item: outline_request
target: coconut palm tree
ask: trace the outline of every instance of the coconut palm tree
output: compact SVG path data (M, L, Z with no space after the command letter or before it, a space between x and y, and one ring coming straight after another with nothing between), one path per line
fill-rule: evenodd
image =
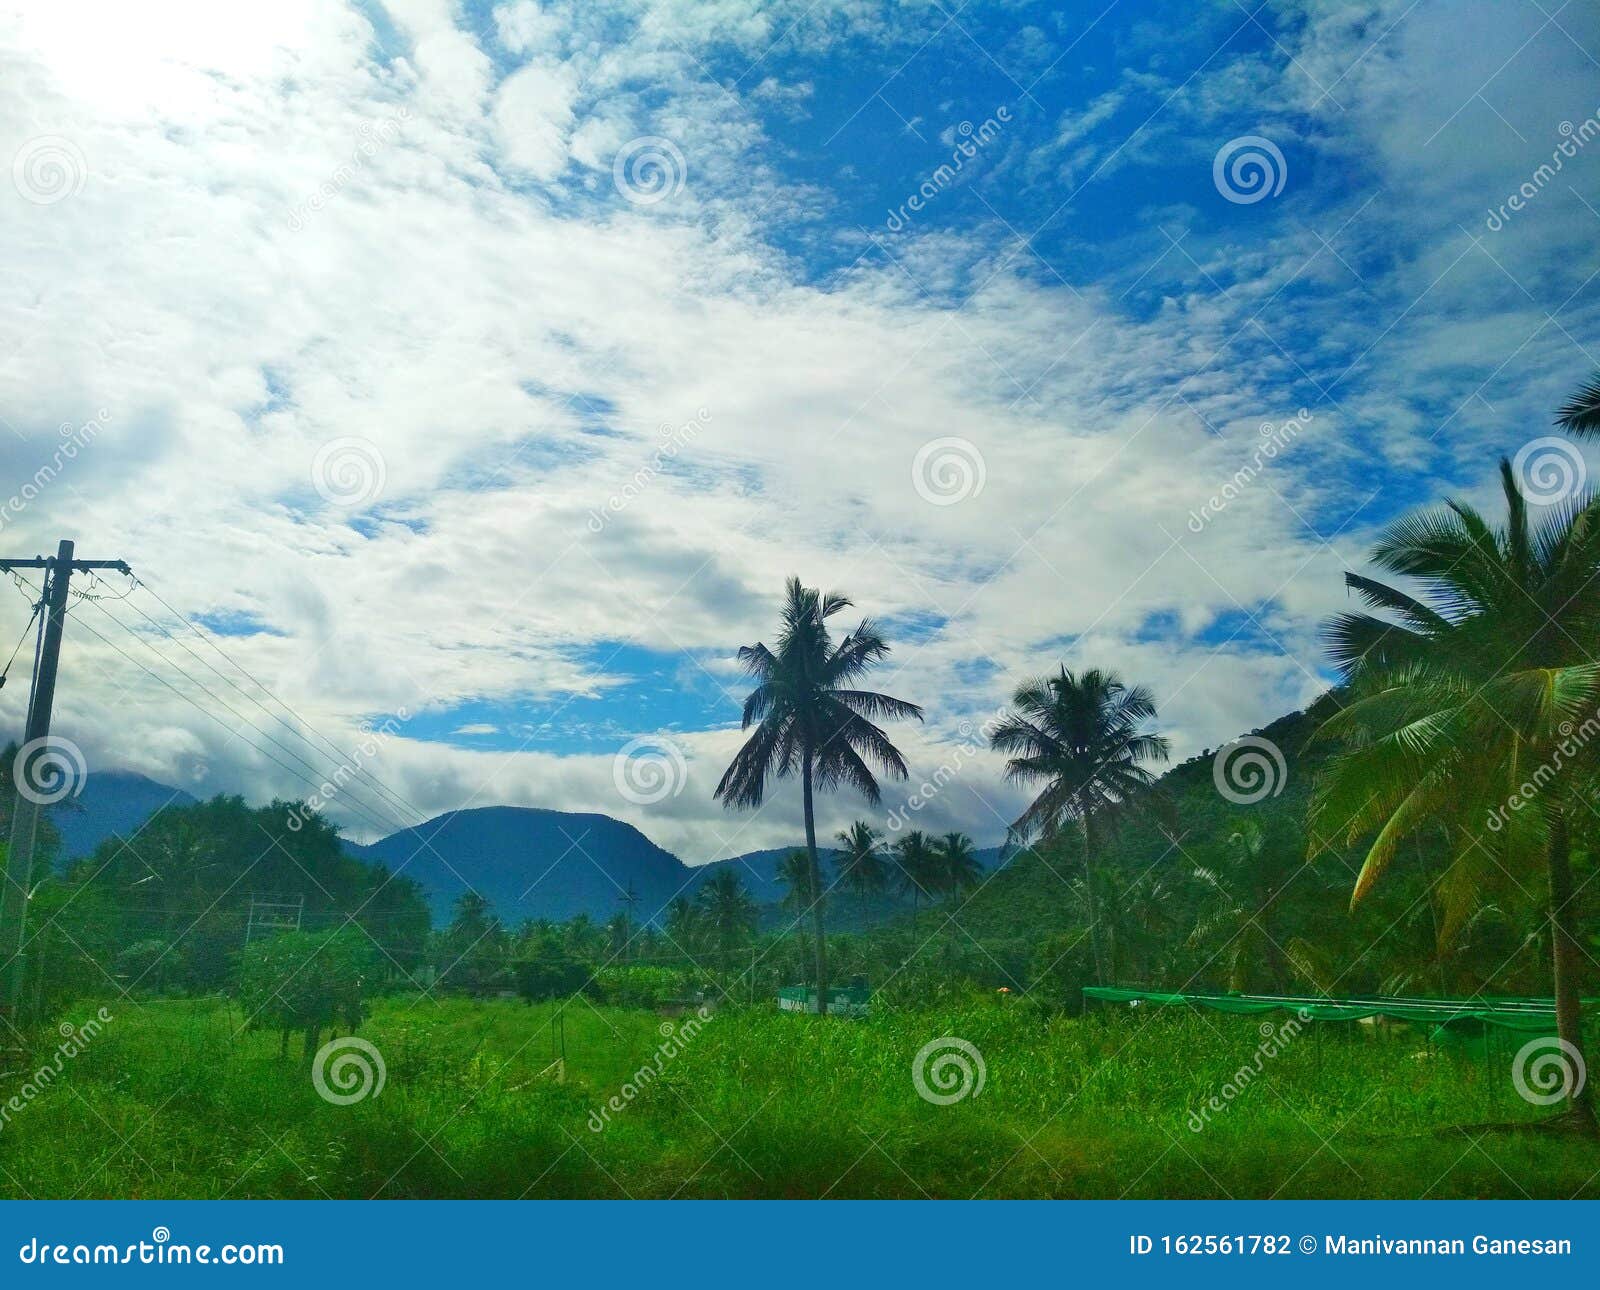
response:
M666 908L665 935L675 951L692 957L700 945L704 927L703 911L686 897L681 895L674 898Z
M1288 879L1299 866L1298 854L1288 873L1274 860L1277 855L1260 823L1253 816L1239 819L1217 856L1209 863L1196 865L1192 875L1200 892L1197 918L1188 940L1192 946L1219 945L1218 956L1227 973L1227 989L1238 992L1246 991L1254 981L1264 980L1269 989L1282 986L1284 955L1273 932L1273 916Z
M921 830L911 830L894 846L894 873L896 884L900 892L911 896L913 905L913 932L916 932L920 900L925 897L931 902L940 890L939 857L933 844Z
M981 885L983 870L977 858L972 839L961 832L950 832L934 843L939 891L952 899Z
M1558 426L1579 437L1586 437L1600 434L1600 373L1597 373L1589 382L1578 390L1559 410L1556 420Z
M1441 878L1441 944L1448 944L1496 878L1542 878L1547 890L1557 1028L1576 1065L1583 1061L1578 977L1582 959L1570 861L1572 823L1587 819L1585 800L1594 783L1594 734L1600 734L1600 668L1587 653L1600 628L1600 507L1588 496L1553 505L1534 523L1510 462L1499 466L1507 518L1495 529L1475 509L1458 502L1400 519L1382 534L1371 556L1380 569L1420 582L1424 600L1364 576L1346 574L1347 585L1384 618L1358 612L1340 615L1327 628L1331 652L1352 688L1347 707L1323 724L1317 736L1341 742L1312 798L1312 854L1337 841L1353 843L1376 830L1351 896L1352 907L1368 894L1387 868L1403 838L1423 825L1442 823L1452 840L1453 859ZM1571 1103L1571 1122L1594 1132L1592 1094L1586 1089Z
M804 849L794 849L787 853L780 862L777 871L777 879L784 891L780 907L793 917L790 926L796 936L798 961L803 965L807 958L803 927L818 899L815 895L809 856Z
M849 829L837 833L838 851L835 857L837 880L856 894L860 903L864 923L868 898L883 891L888 883L888 867L882 855L882 837L864 821L855 821Z
M882 797L874 770L900 780L908 776L903 757L876 722L888 718L922 718L919 706L877 692L855 688L873 665L888 656L890 646L869 618L837 641L831 635L827 621L852 604L845 596L804 588L798 578L789 578L775 649L760 643L740 648L738 658L756 684L743 706L742 729L755 729L726 771L714 794L729 808L761 806L769 779L799 775L813 892L821 892L822 884L815 825L814 794L841 786L853 789L872 805ZM826 1013L828 984L822 901L812 901L819 1012Z
M1106 960L1102 951L1099 903L1094 870L1097 844L1133 803L1149 796L1155 779L1143 762L1165 763L1170 752L1167 739L1144 728L1157 714L1152 694L1143 686L1127 686L1115 673L1094 668L1077 675L1061 665L1057 674L1027 681L1013 693L1013 708L991 734L991 747L1012 754L1006 765L1006 778L1019 783L1043 783L1043 790L1011 826L1013 835L1024 842L1040 836L1050 841L1066 826L1075 825L1081 835L1092 963L1097 983L1103 984Z
M733 951L749 940L757 925L757 908L739 874L725 867L710 877L699 890L698 904L726 967Z

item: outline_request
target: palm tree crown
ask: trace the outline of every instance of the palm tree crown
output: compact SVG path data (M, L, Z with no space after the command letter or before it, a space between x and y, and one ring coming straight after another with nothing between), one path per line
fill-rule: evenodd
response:
M803 587L797 577L788 581L776 650L762 643L739 648L738 659L756 684L744 703L742 729L756 728L723 775L714 795L731 807L760 807L769 778L808 773L815 790L848 785L874 805L882 797L870 762L895 779L907 778L903 757L875 722L884 719L923 718L919 706L871 691L854 688L871 666L887 656L891 648L869 618L835 643L826 621L852 604L848 598Z
M938 854L933 844L921 830L909 830L894 846L894 878L899 891L912 897L913 907L913 928L917 921L918 908L922 899L932 900L939 891Z
M983 870L977 858L972 839L961 832L951 832L944 835L935 845L938 891L953 897L976 888L981 883Z
M719 949L725 953L735 948L755 930L757 922L757 908L739 875L730 869L721 869L700 888L699 901L708 925L715 933Z
M1353 904L1369 893L1406 834L1445 812L1469 827L1458 865L1475 871L1489 859L1478 827L1565 738L1564 724L1591 714L1600 698L1600 666L1589 660L1588 645L1600 628L1600 515L1586 498L1554 506L1535 525L1509 461L1499 463L1508 519L1497 531L1474 509L1460 502L1405 517L1386 530L1371 554L1378 567L1421 582L1426 601L1375 579L1347 573L1346 585L1387 619L1360 612L1338 615L1326 628L1330 652L1351 686L1351 701L1318 732L1343 744L1312 800L1313 849L1379 829L1353 890ZM1543 843L1541 813L1519 809L1487 831L1500 849ZM1574 768L1565 757L1568 773L1551 770L1540 776L1549 801ZM1458 895L1472 886L1459 871L1446 879ZM1452 909L1454 923L1467 911L1459 901Z
M835 836L839 848L835 861L838 881L854 892L864 903L867 897L883 891L887 885L888 867L883 855L881 836L864 821L855 821L848 830L841 831Z
M814 900L809 858L804 849L797 848L786 853L779 864L776 876L785 893L780 904L785 910L793 913L797 919L809 914Z
M1052 835L1066 822L1104 815L1135 800L1154 784L1154 777L1141 763L1167 761L1170 747L1165 737L1145 731L1143 725L1157 715L1153 698L1146 686L1126 686L1115 673L1093 668L1077 676L1062 665L1056 675L1030 680L1015 690L1012 711L990 735L994 749L1013 754L1006 764L1006 776L1014 782L1044 782L1043 790L1011 827L1022 839Z

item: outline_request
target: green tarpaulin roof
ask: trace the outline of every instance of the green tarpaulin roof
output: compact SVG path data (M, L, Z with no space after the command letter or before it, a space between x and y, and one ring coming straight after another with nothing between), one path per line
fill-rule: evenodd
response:
M1115 987L1085 986L1084 997L1113 1002L1159 1006L1185 1005L1238 1014L1256 1014L1278 1011L1302 1012L1309 1020L1354 1021L1379 1015L1391 1019L1443 1024L1478 1022L1527 1032L1551 1032L1555 1026L1554 1005L1551 999L1499 996L1459 999L1368 996L1338 999L1334 998L1240 994L1180 993ZM1586 998L1586 1005L1600 1002Z

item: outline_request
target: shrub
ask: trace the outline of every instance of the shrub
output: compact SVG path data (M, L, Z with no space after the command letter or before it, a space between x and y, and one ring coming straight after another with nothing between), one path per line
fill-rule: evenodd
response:
M658 1007L670 1001L691 997L701 984L689 971L651 966L633 965L602 968L597 972L589 989L596 1000L626 1007Z
M277 1028L280 1032L280 1052L286 1054L290 1032L298 1028L304 1036L304 1055L308 1062L316 1050L323 1027L331 1029L340 1023L353 1032L364 1019L364 988L372 970L372 951L357 933L342 932L315 934L299 932L283 933L250 943L244 951L240 996L251 1029Z

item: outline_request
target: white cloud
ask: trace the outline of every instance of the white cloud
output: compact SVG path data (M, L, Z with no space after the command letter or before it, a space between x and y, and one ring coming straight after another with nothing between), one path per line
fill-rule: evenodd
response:
M555 179L566 168L568 157L568 136L573 120L573 106L578 90L576 74L567 66L529 64L505 79L496 92L493 116L502 160L512 168L541 181Z
M778 221L818 200L780 177L758 115L694 64L719 39L757 59L805 6L775 20L756 5L651 6L637 29L609 40L598 8L512 4L497 10L494 40L529 62L504 77L445 2L388 5L399 46L374 59L375 33L352 9L270 6L241 26L199 11L173 26L64 3L10 31L0 52L0 137L11 151L43 132L72 138L90 166L82 191L53 205L0 201L0 231L16 268L0 285L0 313L20 347L0 370L1 464L26 479L65 422L111 413L94 446L2 531L9 549L44 549L68 531L89 555L122 555L185 612L247 614L271 631L225 639L226 650L344 748L370 714L447 712L470 702L536 705L558 731L581 699L611 695L624 683L615 643L672 654L676 683L740 693L732 649L771 632L783 576L845 589L897 636L882 688L929 705L929 727L899 730L917 777L946 758L959 718L993 711L1020 679L1055 663L1107 662L1154 687L1181 756L1218 743L1311 698L1319 687L1316 621L1343 601L1338 576L1392 502L1347 485L1359 467L1384 462L1377 486L1440 469L1481 483L1484 445L1520 430L1584 362L1537 306L1508 287L1483 252L1460 261L1460 222L1539 150L1476 149L1477 123L1428 138L1456 103L1443 94L1462 41L1431 45L1432 17L1358 58L1384 25L1308 22L1285 32L1300 63L1339 95L1307 147L1373 159L1375 189L1251 232L1188 232L1178 205L1129 229L1107 281L1058 280L1002 229L931 229L815 283L777 248ZM307 791L295 759L195 689L180 665L321 771L332 755L302 743L138 616L162 608L139 596L75 611L58 723L101 765L120 764L261 798ZM787 790L756 816L726 816L710 795L739 738L731 701L678 739L691 767L686 791L646 812L617 798L609 753L550 754L543 717L520 752L424 741L409 724L383 746L377 768L422 813L501 801L617 813L691 860L793 840L800 813ZM1222 60L1123 154L1132 160L1271 84L1270 103L1308 108L1306 73L1290 65ZM1197 535L1186 521L1249 460L1263 423L1293 416L1290 390L1385 333L1293 444ZM643 132L673 138L689 167L681 198L635 209L610 190L615 148ZM984 491L956 506L929 505L911 478L919 448L945 435L970 441L984 457ZM382 493L355 514L322 499L311 471L325 443L354 435L381 457ZM1095 134L1122 117L1120 95L1168 94L1133 81L1064 118L1046 161L1086 174L1118 145ZM984 755L939 808L987 842L1020 803ZM1576 248L1588 214L1558 191L1547 208L1489 248L1532 282L1539 236ZM695 439L596 533L587 519L653 459L659 434L707 410ZM1575 81L1514 68L1524 136L1550 128ZM807 19L790 39L805 50L835 48L853 11L844 5ZM1494 412L1462 397L1530 334L1542 335L1487 392ZM114 66L80 37L101 18L125 41ZM747 93L798 108L801 92L755 72ZM1145 311L1126 292L1147 265L1166 299ZM396 814L375 802L345 819L368 835ZM1444 442L1426 400L1463 402ZM204 717L139 667L141 663L221 719ZM859 14L855 39L901 39ZM18 723L19 688L0 691L0 717ZM841 800L825 807L828 832L859 807ZM0 626L22 630L22 596Z

